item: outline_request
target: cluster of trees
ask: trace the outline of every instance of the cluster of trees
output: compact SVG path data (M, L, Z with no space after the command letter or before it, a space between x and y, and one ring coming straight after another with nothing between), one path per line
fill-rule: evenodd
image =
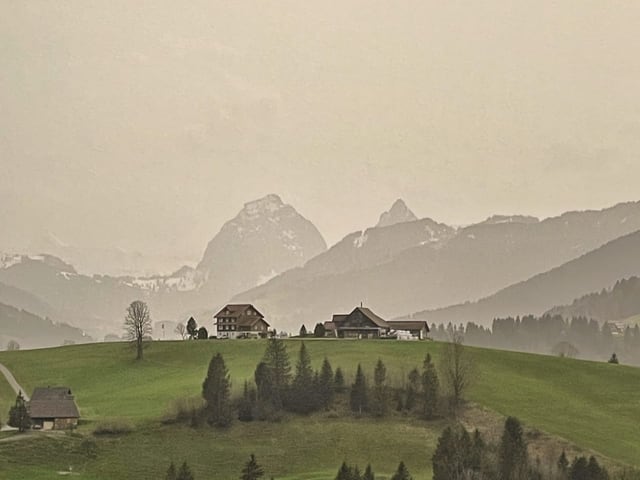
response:
M440 437L432 459L433 473L433 480L461 480L466 479L509 480L609 480L609 475L605 468L599 465L595 457L576 457L570 464L564 451L553 465L542 465L539 459L532 460L529 455L523 428L518 419L510 417L506 420L499 444L495 445L486 442L477 429L471 434L461 426L447 427Z
M187 339L196 340L208 339L209 335L207 330L204 326L198 327L196 320L192 317L190 317L186 324L180 323L176 326L175 331L176 334L180 335L183 340Z
M495 318L490 329L470 322L465 325L432 325L431 336L436 340L446 341L453 335L463 335L466 344L485 347L585 358L604 361L610 358L614 351L623 363L640 364L640 326L626 327L621 333L614 324L606 323L601 325L595 320L584 317L577 317L567 320L559 315L544 315L540 317L531 315L522 317Z
M422 371L417 368L412 369L406 382L400 387L393 388L389 385L386 368L381 358L376 364L373 376L373 384L370 388L361 365L358 364L354 382L350 390L350 407L352 411L358 414L368 413L377 417L382 417L388 414L390 407L394 405L396 410L414 413L426 419L433 419L438 415L440 384L436 367L429 354L427 354L424 361Z
M264 470L258 463L254 454L251 454L249 459L244 466L241 472L240 480L258 480L264 476ZM165 480L195 480L195 478L185 460L178 470L172 461L165 476Z
M314 328L313 332L309 333L305 325L302 325L299 331L299 337L303 338L311 336L317 338L325 338L326 330L323 323L317 323Z
M351 466L344 462L343 462L337 473L335 480L375 480L375 475L370 464L368 464L363 474L361 472L358 466ZM395 473L391 478L391 480L413 480L405 464L401 461Z
M303 414L333 408L336 397L341 399L340 405L348 403L348 408L356 415L386 416L393 410L412 414L428 420L433 419L444 413L457 413L473 375L471 365L459 338L444 347L441 364L438 369L430 356L426 355L421 369L415 368L409 372L407 379L391 379L382 359L378 359L373 372L373 381L369 383L362 365L358 364L353 383L348 387L345 383L345 376L341 368L333 369L329 359L325 357L319 370L313 370L311 359L305 343L301 342L295 365L293 369L285 343L277 338L270 338L262 359L255 369L253 381L245 380L242 396L236 399L231 399L231 379L223 357L218 352L211 360L202 388L204 407L198 418L192 419L192 424L198 424L199 418L204 418L211 425L219 427L229 427L235 418L244 421L279 419L282 411Z

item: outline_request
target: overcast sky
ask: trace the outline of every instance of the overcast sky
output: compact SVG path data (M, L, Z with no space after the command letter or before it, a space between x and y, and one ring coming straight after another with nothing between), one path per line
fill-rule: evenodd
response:
M402 197L418 216L460 225L498 213L522 213L547 216L571 209L600 208L622 201L640 199L640 57L639 53L640 1L542 1L298 1L48 1L0 0L4 14L0 20L0 248L25 248L49 231L69 244L200 256L208 240L248 201L274 192L316 224L330 244L351 231L372 225L397 197Z

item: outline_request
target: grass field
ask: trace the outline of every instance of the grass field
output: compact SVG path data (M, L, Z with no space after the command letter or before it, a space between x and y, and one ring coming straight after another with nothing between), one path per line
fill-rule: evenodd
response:
M158 478L141 473L157 463L186 459L203 478L236 478L239 464L253 450L276 478L332 479L343 458L364 465L370 461L379 473L390 473L400 459L406 460L416 479L429 478L430 457L443 424L418 422L413 419L386 421L326 418L326 414L288 420L279 424L260 423L236 424L230 431L194 430L183 427L159 427L157 421L174 398L198 395L212 353L222 352L230 370L235 390L239 390L245 378L251 378L265 347L264 341L206 341L202 342L155 342L146 349L144 362L135 362L133 352L123 344L81 345L45 350L0 353L0 361L12 370L18 381L29 391L37 385L68 385L73 389L86 424L79 431L87 433L95 423L111 418L126 418L138 426L132 434L118 438L98 440L99 458L89 461L73 450L73 438L40 438L42 458L30 456L32 440L0 445L0 473L4 461L12 473L11 478L58 478L51 473L70 462L83 472L82 478L126 478L121 474L134 468L131 459L135 457L136 478ZM528 424L623 463L640 467L640 368L485 349L469 348L478 374L469 396L474 401L504 415L515 415ZM307 346L316 367L326 354L334 367L342 367L349 381L360 361L370 377L377 357L384 359L389 375L399 380L421 362L428 351L437 359L443 345L430 342L308 340ZM0 382L0 413L6 412L14 397L4 382ZM298 339L287 341L293 364L299 345ZM21 464L9 463L10 458L22 458Z

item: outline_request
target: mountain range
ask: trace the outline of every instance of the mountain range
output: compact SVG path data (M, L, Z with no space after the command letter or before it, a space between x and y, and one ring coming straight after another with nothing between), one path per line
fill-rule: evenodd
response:
M485 297L511 285L579 257L621 236L640 230L640 202L620 204L600 211L571 212L541 221L532 217L514 216L496 216L477 224L457 229L428 219L399 223L386 227L376 227L349 235L326 252L309 261L304 267L286 272L264 284L234 297L232 301L256 303L280 324L291 330L302 323L314 323L328 319L332 313L346 311L362 301L384 317L400 317L410 312L436 309Z
M170 275L134 276L84 275L70 264L50 255L0 255L0 302L57 322L66 322L82 329L97 339L111 333L120 334L125 307L135 298L149 302L155 322L181 322L193 314L200 324L210 327L210 314L227 301L256 303L274 327L295 332L302 323L313 326L362 302L387 318L411 316L436 321L474 321L487 324L495 315L541 313L554 306L570 302L577 296L611 285L615 280L640 273L640 264L628 259L640 257L640 202L629 202L599 211L570 212L544 220L522 215L495 215L476 224L457 228L429 218L418 218L401 199L397 200L374 227L349 234L329 249L317 227L274 194L246 203L236 216L226 222L206 247L196 267L184 266Z

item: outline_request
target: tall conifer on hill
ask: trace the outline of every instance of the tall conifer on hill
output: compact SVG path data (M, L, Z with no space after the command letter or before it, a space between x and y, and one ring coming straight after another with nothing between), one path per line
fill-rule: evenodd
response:
M360 414L368 410L369 403L368 402L368 395L365 375L360 364L358 364L354 384L352 385L350 397L350 404L351 410Z
M220 427L225 427L230 425L232 421L232 417L230 399L230 387L231 389L230 377L223 358L221 354L217 353L210 362L207 375L203 383L203 390L202 394L206 403L205 408L208 421L213 425Z

